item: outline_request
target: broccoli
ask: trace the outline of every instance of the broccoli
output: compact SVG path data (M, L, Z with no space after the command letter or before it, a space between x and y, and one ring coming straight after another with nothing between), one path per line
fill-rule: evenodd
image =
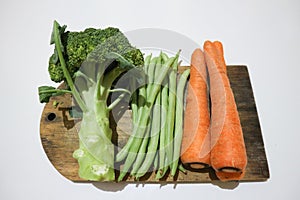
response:
M67 68L72 78L74 78L74 75L78 70L81 66L82 62L86 60L88 56L89 57L94 60L98 62L103 62L107 53L112 51L120 54L131 63L136 66L139 66L143 64L143 56L141 52L137 49L131 46L128 40L122 32L117 28L109 27L105 29L100 29L88 28L81 32L64 32L67 26L62 26L64 27L60 27L59 33L61 37L62 49L63 56L66 63ZM53 55L50 57L48 70L50 75L51 80L55 82L60 82L65 80L64 74L57 53L55 49ZM53 39L51 39L51 43L54 43Z
M115 179L114 168L114 147L111 141L112 137L112 132L109 121L109 113L127 93L131 93L125 88L116 88L112 89L114 81L122 74L131 69L137 69L139 72L139 66L143 66L144 60L141 51L131 46L126 37L117 28L108 28L103 30L95 29L87 29L82 32L65 32L66 26L60 26L55 20L51 40L51 44L55 44L54 54L50 57L49 66L49 70L51 79L56 82L65 81L69 87L67 90L57 89L50 86L43 86L39 87L40 102L48 102L51 96L60 95L66 93L71 93L73 98L82 111L82 118L79 131L79 148L73 152L73 157L78 160L79 166L79 176L84 179L95 181L103 180L110 181ZM108 99L111 92L118 92L119 96L108 106Z

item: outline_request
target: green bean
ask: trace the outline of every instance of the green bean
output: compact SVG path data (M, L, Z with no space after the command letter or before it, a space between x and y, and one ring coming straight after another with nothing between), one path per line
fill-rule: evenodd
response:
M153 82L154 78L155 70L158 59L160 59L159 57L155 57L153 58L152 58L149 64L147 73L150 83Z
M157 77L155 83L157 84L153 84L153 87L151 88L151 92L148 93L152 95L148 98L147 97L147 102L148 104L152 104L155 100L156 96L161 88L161 85L167 74L169 70L170 66L172 66L175 60L178 59L178 56L170 58L161 70Z
M138 170L138 169L141 165L144 159L146 152L149 139L150 129L150 127L147 127L145 137L144 137L141 145L138 151L136 159L132 167L131 173L129 174L134 175L135 175Z
M143 138L147 128L148 120L150 112L150 109L147 107L143 107L141 112L143 113L139 115L138 120L139 125L134 126L133 133L130 137L128 141L121 151L117 154L116 159L117 162L122 161L118 159L122 158L117 156L123 156L123 154L119 154L119 153L123 153L125 154L124 159L125 157L128 164L129 160L128 162L128 156L133 153L136 154L139 149L141 144L143 140ZM135 160L132 160L132 164L133 162ZM130 142L130 145L126 145L129 144ZM127 159L126 157L127 155Z
M146 57L144 63L144 70L145 74L147 74L149 65L150 62L152 57L152 53L147 56Z
M176 100L176 74L178 65L178 61L180 50L176 55L176 59L172 65L172 69L170 73L169 78L165 84L164 85L162 93L162 107L166 109L166 113L168 113L162 119L162 123L164 123L164 125L162 129L160 140L159 157L159 168L156 174L156 179L159 179L163 177L169 168L171 166L169 166L172 162L173 137L174 123ZM168 88L169 85L169 90Z
M176 99L176 95L177 79L176 81L177 76L176 71L177 73L178 58L177 56L177 58L173 64L172 68L174 68L170 70L169 80L169 84L168 111L166 124L167 126L167 132L166 137L167 139L165 140L166 144L165 143L166 151L166 155L168 159L168 163L165 163L165 165L169 165L172 163L173 155L173 136L175 120L175 113Z
M144 129L147 129L146 125L147 125L150 112L150 108L146 107L142 110L144 111L140 118L143 125L139 125L135 130L137 130L134 135L136 136L130 136L133 138L132 141L132 142L128 150L127 151L127 156L122 170L118 179L118 181L121 181L129 170L136 159L136 157L140 148L141 144L142 143L144 138L143 139L146 130Z
M162 89L161 94L162 92L161 99L161 104L162 108L161 115L161 131L159 143L159 163L158 172L159 174L162 170L163 171L165 159L165 153L166 155L165 148L165 143L167 132L166 123L168 108L168 78L167 76L162 85Z
M126 161L125 159L125 164L123 165L123 169L122 169L118 178L119 183L121 181L122 181L125 176L129 170L131 166L132 162L134 162L134 161L136 157L136 153L129 153L127 156Z
M183 107L184 91L186 83L190 73L190 69L186 69L182 74L179 80L177 91L176 111L175 120L174 138L173 142L174 144L173 161L171 169L171 176L174 176L177 170L180 154L180 150L182 138L183 128Z
M142 85L139 90L139 92L138 105L139 109L143 106L144 106L146 98L147 98L146 93L146 85ZM148 55L145 59L144 70L143 77L145 81L145 84L146 82L147 76L146 78L147 72L151 63L151 60L152 54Z
M122 171L118 180L122 180L132 165L136 158L137 153L143 140L143 137L145 133L145 130L148 124L151 111L157 95L160 91L161 85L160 85L167 74L168 70L169 67L172 66L174 61L178 56L168 60L167 65L168 67L163 68L160 72L159 76L157 78L157 83L159 84L154 84L149 93L151 96L147 98L147 101L145 105L141 109L138 113L139 114L138 121L139 124L133 129L133 133L129 139L127 143L120 152L116 155L116 160L119 161L119 159L127 156L124 166L123 171Z
M142 132L137 130L139 125L137 123L139 123L142 119L142 113L144 112L143 108L144 108L143 106L145 102L143 102L146 98L146 91L145 86L142 86L139 90L139 94L138 99L136 103L138 103L138 111L133 113L136 116L132 117L138 122L136 123L133 123L133 134L128 140L124 147L117 153L116 158L116 162L119 162L125 159L128 154L130 146L131 146L134 140L135 134L136 132L141 134ZM151 60L151 56L147 56L145 60L145 64L143 65L148 66L144 68L150 68L148 67L150 64ZM142 137L144 136L139 136Z
M131 170L131 175L135 175L145 158L147 152L146 151L148 143L149 139L150 140L149 144L152 141L149 138L149 132L150 134L153 130L153 127L150 128L148 124L147 130L147 133L146 133L144 138L143 139L142 144L138 152L136 160L133 165L132 172ZM155 70L161 63L161 57L156 57L150 61L149 70L150 71L152 72L149 72L149 79L153 80L155 76ZM152 114L152 120L156 117L155 114L155 107L153 107ZM146 87L151 87L151 83ZM161 95L159 93L157 98ZM146 94L144 96L150 95ZM143 91L146 92L146 91L147 90ZM156 100L157 102L157 99Z
M160 114L161 110L160 106L161 102L161 94L158 94L155 103L158 106L154 107L153 108L153 115L151 125L151 131L149 143L145 159L143 163L140 167L136 175L135 175L137 178L143 176L149 169L154 161L158 145L160 133L160 121L161 123Z
M165 176L165 175L167 172L169 168L169 164L167 163L171 163L170 162L167 156L165 156L164 159L164 166L156 173L156 177L154 178L159 179L160 179Z
M184 172L182 173L186 173L186 170L183 166L181 162L178 167L179 171Z
M161 52L162 60L163 65L165 63L166 63L169 58L167 54L163 52Z
M151 129L150 134L149 145L147 150L147 154L145 155L145 159L143 163L135 176L137 178L138 178L144 175L148 170L153 162L155 154L153 151L156 152L160 133L160 113L161 107L160 109L161 99L161 91L159 91L155 100L155 105L157 105L153 107L153 112L151 124ZM162 60L161 53L160 55L156 61L156 65L152 75L153 77L153 82L156 82L155 81L161 72L160 65L161 67ZM147 89L150 88L149 92L154 86L150 82Z
M158 168L158 160L159 156L158 152L156 152L153 165L153 171L156 171Z
M141 112L141 108L143 108L143 107L146 102L147 95L146 92L146 87L145 85L143 86L139 89L138 104L138 111Z

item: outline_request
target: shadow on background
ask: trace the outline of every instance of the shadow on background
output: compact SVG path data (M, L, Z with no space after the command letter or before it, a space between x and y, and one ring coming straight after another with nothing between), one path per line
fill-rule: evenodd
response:
M188 184L192 186L198 185L201 187L200 185L205 184L211 184L218 187L222 189L232 190L239 186L240 181L233 181L223 182L218 179L213 169L209 168L205 168L207 169L202 169L197 171L197 172L202 173L208 173L211 180L211 182L205 182L207 183L201 182L176 182L177 179L174 179L174 182L168 182L166 177L169 176L164 177L157 182L147 182L148 178L149 178L151 173L146 174L145 177L141 177L140 181L132 182L125 182L127 181L119 182L94 182L92 183L96 188L104 191L115 192L124 190L127 185L135 185L137 189L139 186L143 187L146 185L156 185L160 189L165 186L169 185L173 185L173 189L175 189L179 186L182 185L186 185ZM126 175L125 179L125 181L127 177Z
M117 182L96 182L92 183L93 185L94 186L98 189L103 191L114 192L122 191L129 183L123 182L115 183Z
M191 186L197 184L210 184L210 183L175 183L177 182L171 183L164 182L158 183L146 183L140 182L134 183L118 182L120 183L112 182L96 182L91 184L95 187L100 190L105 191L112 192L116 192L121 191L125 189L127 185L136 185L136 189L137 188L140 186L144 187L144 186L148 184L155 185L160 189L163 187L168 185L171 184L173 185L173 189L176 189L179 185L183 185L190 184ZM212 186L213 185L217 186L222 189L232 190L236 188L239 184L239 182L222 182L218 180L215 180L211 182Z

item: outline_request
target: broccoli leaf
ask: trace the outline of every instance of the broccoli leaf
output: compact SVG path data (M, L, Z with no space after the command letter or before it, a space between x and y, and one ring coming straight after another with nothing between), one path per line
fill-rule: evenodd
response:
M50 99L50 97L54 96L58 96L66 93L71 93L71 91L67 90L62 90L54 88L56 87L48 86L40 86L38 89L39 97L39 101L42 103L48 103Z

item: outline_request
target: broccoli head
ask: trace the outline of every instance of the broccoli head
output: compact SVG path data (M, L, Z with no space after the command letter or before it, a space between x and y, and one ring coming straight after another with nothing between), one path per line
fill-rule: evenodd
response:
M70 75L74 78L74 74L78 71L82 64L86 59L91 60L102 63L107 61L106 55L111 52L117 53L121 55L132 64L136 66L140 66L144 64L143 55L140 50L132 46L131 45L126 37L119 29L111 27L104 29L100 29L88 28L81 32L74 32L64 31L66 27L62 27L60 32L61 36L61 41L63 48L63 55ZM55 49L53 55L50 57L48 70L51 78L54 82L61 82L65 79L61 65L58 58L56 50Z

